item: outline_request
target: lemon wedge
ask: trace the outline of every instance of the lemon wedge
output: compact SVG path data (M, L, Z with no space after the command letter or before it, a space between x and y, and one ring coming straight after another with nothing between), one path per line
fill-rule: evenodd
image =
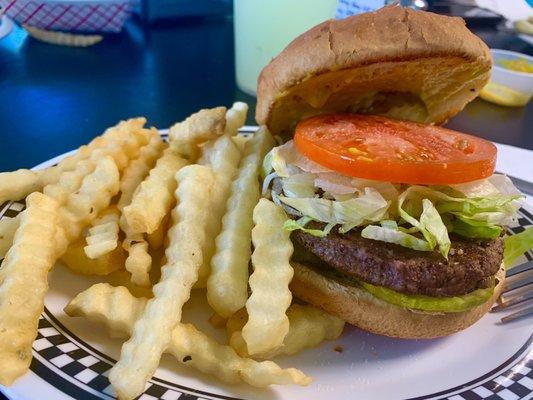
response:
M512 107L516 107L525 106L530 100L531 96L514 90L509 88L509 87L491 82L486 85L481 91L479 95L482 99L499 105Z

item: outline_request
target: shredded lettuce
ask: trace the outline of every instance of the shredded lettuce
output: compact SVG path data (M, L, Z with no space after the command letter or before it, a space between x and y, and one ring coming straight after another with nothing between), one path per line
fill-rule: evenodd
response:
M292 175L283 179L282 182L283 191L286 196L296 198L311 198L315 196L314 176L311 174L295 174L297 175Z
M442 220L440 215L430 200L426 199L423 199L423 210L420 219L421 226L431 235L433 240L437 244L442 255L447 258L451 243L448 235L448 231Z
M511 235L505 238L504 247L504 265L508 268L512 266L516 259L529 250L533 249L533 227L530 227L522 232L517 234Z
M317 163L309 159L296 150L292 140L282 145L274 148L271 152L271 166L280 176L285 177L303 171L303 172L314 173L331 172L328 168L324 167Z
M400 195L399 201L403 202L405 199L420 198L426 198L432 201L436 205L437 211L441 214L450 213L454 215L482 220L491 224L506 225L514 221L516 217L516 213L521 203L517 201L522 197L519 195L501 195L496 197L486 198L475 198L455 197L430 187L415 185L411 186Z
M514 186L512 182L507 176L500 174L494 174L489 178L461 184L451 185L449 186L461 193L468 198L478 198L498 196L502 195L509 196L521 195L520 191Z
M346 176L322 166L298 152L291 140L290 141L271 150L263 162L264 190L274 178L280 178L282 185L282 194L271 193L274 202L292 207L305 217L333 226L338 226L338 231L344 234L355 227L378 223L383 225L370 227L365 232L368 238L380 240L426 251L437 249L446 258L450 248L449 231L469 238L492 239L501 234L502 226L509 225L515 221L522 195L505 175L496 174L486 179L455 185L430 186L395 184ZM329 230L305 229L305 224L287 221L286 226L289 230L300 229L315 235L325 236Z
M377 191L371 188L365 188L365 192L362 196L343 201L336 201L323 198L292 198L283 196L279 196L279 200L283 203L297 210L303 215L308 216L314 220L339 225L355 227L365 223L379 221L385 218L389 204Z
M402 193L398 200L398 211L401 218L419 230L424 237L430 248L432 250L438 245L439 250L442 255L447 258L451 243L449 238L447 229L439 213L431 201L425 198L422 201L422 209L419 220L405 210L402 206L405 201L410 194L417 191L417 186L412 186Z
M268 192L270 185L274 179L275 179L278 177L277 173L273 172L264 177L263 180L262 188L261 192L263 196L264 195Z
M401 245L401 246L421 251L432 251L433 247L425 240L399 230L390 227L371 225L367 225L361 232L361 236L364 238L376 240Z
M266 155L263 160L261 172L261 177L263 180L273 171L272 162L273 155L272 153L274 149L271 149Z
M286 220L283 226L283 229L291 232L295 230L301 230L313 236L320 237L324 237L328 235L335 224L327 224L323 230L317 229L313 229L305 228L305 225L313 219L304 216L298 220L294 220L290 219Z
M502 232L502 228L498 226L493 225L489 225L478 221L459 217L453 221L452 231L455 233L465 237L481 239L494 239L498 237Z
M404 308L432 312L462 312L484 303L491 297L494 291L494 286L487 288L475 290L462 296L444 297L434 297L422 295L408 295L397 292L391 289L379 286L375 286L361 281L360 284L364 289L376 297L387 302Z

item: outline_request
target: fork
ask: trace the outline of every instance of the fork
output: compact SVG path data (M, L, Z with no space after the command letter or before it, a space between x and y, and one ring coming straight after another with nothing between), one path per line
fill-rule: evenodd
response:
M498 302L490 311L495 312L505 311L516 306L528 305L513 313L501 318L501 323L506 323L533 314L533 305L529 305L533 299L533 286L531 286L533 282L533 260L531 260L511 268L507 270L504 288Z

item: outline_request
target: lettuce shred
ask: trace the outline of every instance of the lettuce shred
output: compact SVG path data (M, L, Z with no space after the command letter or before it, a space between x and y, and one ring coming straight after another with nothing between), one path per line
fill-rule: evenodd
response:
M494 239L502 233L502 226L509 225L514 222L523 197L506 176L497 173L486 179L457 185L437 186L407 185L361 179L342 175L326 168L299 153L291 141L272 150L265 158L263 165L263 177L282 179L282 193L276 194L276 202L291 207L308 219L286 222L285 229L290 230L298 229L316 236L326 236L334 226L338 226L339 232L344 233L357 227L363 227L362 234L366 238L383 241L422 251L437 250L446 258L451 247L450 232L466 237L480 239ZM311 220L327 224L325 229L310 229L305 226ZM513 254L522 248L524 239L511 240ZM386 220L394 222L394 227Z
M526 252L533 249L533 227L529 227L523 231L523 232L506 237L504 243L504 265L508 268L512 266L517 259L519 257Z

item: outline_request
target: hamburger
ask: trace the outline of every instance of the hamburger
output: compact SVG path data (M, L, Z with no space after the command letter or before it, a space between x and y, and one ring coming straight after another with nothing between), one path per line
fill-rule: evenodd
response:
M399 338L432 338L451 334L472 325L488 311L501 292L504 281L502 232L516 217L521 195L506 176L495 174L496 148L491 142L469 135L439 127L477 96L490 77L492 62L488 47L467 29L462 19L392 6L341 20L329 20L300 35L264 68L258 80L256 120L284 140L284 144L273 149L264 160L264 191L289 215L283 228L292 231L294 277L290 287L295 296L370 332Z

